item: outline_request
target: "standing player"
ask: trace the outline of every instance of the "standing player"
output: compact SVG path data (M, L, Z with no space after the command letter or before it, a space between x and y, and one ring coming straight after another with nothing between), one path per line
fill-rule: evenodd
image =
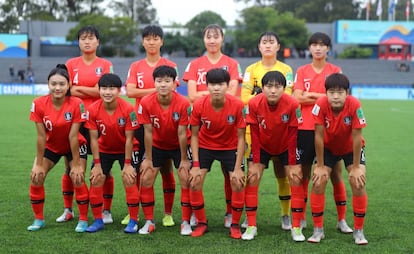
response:
M217 68L223 69L229 72L230 76L229 88L228 88L227 92L232 95L240 95L239 85L242 80L242 73L239 63L235 60L222 53L222 47L224 40L224 35L223 30L218 24L210 24L203 31L203 39L206 51L206 54L190 62L187 66L182 79L187 82L188 96L191 103L193 103L198 99L209 94L206 79L206 74L210 69ZM226 204L226 209L224 227L229 228L231 224L231 189L229 177L226 171L222 169L224 177L224 185Z
M123 173L123 178L136 179L136 170L131 163L132 152L133 146L134 130L139 128L137 117L133 106L128 102L119 97L121 92L122 82L118 76L114 74L104 74L98 82L101 99L93 103L89 109L89 118L85 126L90 131L91 149L94 160L94 164L90 176L90 202L91 208L94 218L94 223L87 228L86 232L96 232L104 228L104 223L102 218L103 194L103 186L106 179L110 174L114 162L118 161ZM139 200L137 194L138 190L130 192L126 189L128 207L138 207ZM138 209L135 209L136 214L131 219L137 219ZM129 187L133 181L129 180Z
M181 202L182 214L181 235L190 235L192 231L190 224L191 209L190 203L188 177L191 164L187 155L189 132L188 128L190 104L186 98L175 92L176 84L175 82L177 74L175 68L168 66L159 66L154 70L153 75L156 91L142 99L138 111L140 123L144 126L145 158L142 164L142 169L141 178L142 182L141 189L141 202L146 221L145 225L139 230L139 234L149 234L155 229L154 216L154 209L155 199L153 186L161 166L168 160L172 159L178 171L181 187Z
M87 110L91 103L99 99L98 85L97 84L99 79L103 74L112 72L112 63L105 59L98 57L96 54L99 43L100 35L98 30L92 26L84 26L78 32L78 39L81 56L69 59L66 63L70 78L71 90L71 94L82 99ZM64 222L72 219L74 215L72 210L73 196L73 185L67 171L62 177L62 190L64 202L64 211L62 215L55 220L58 222ZM114 187L113 177L109 177L105 183L104 191L105 203L104 219L105 223L112 223L112 218L110 211ZM88 130L81 126L81 132L85 137L88 142L88 152L90 155L89 138L89 134Z
M231 180L231 184L232 194L231 198L232 218L230 229L230 236L237 239L241 238L241 233L239 225L239 221L242 213L244 202L244 188L245 178L243 170L243 157L245 142L245 122L242 115L243 107L243 103L237 98L227 93L228 86L230 81L230 76L228 72L220 68L216 68L208 71L206 75L207 86L210 94L198 100L194 103L190 121L191 129L191 148L193 155L193 164L190 173L190 184L191 188L190 193L191 206L197 220L197 227L190 235L194 237L199 237L205 234L208 230L207 222L204 205L203 188L204 180L206 175L211 169L213 161L216 160L221 161L222 169L226 171Z
M86 161L86 141L83 136L79 134L79 130L82 123L86 120L87 114L81 100L75 97L70 96L69 75L65 65L59 65L51 71L48 77L48 82L49 94L38 98L33 101L30 116L30 120L35 122L37 131L37 152L31 174L30 194L30 198L35 218L34 223L26 229L30 231L35 231L39 230L45 226L44 215L43 210L45 197L44 182L48 173L58 162L62 155L67 159L69 166L68 173L74 186L78 207L80 214L79 221L75 229L76 232L85 232L88 222L88 190L84 180L85 176L85 168L86 162L82 163L81 161Z
M135 108L137 109L140 103L140 101L144 96L156 91L154 84L154 80L152 76L153 72L158 66L165 65L173 67L177 70L177 65L173 62L161 56L161 48L163 44L163 32L162 28L156 25L148 25L142 31L142 44L146 53L146 57L131 64L128 73L126 84L126 91L128 98L136 98ZM161 168L162 181L164 197L164 211L163 226L174 226L175 224L172 215L172 209L174 201L175 191L175 178L171 160L167 160ZM144 154L144 132L143 128L139 128L135 135L140 144L140 155ZM128 216L122 221L122 225L128 223L129 220ZM179 82L177 76L177 84Z
M300 111L298 101L283 92L286 86L286 80L284 74L278 71L270 71L265 74L261 81L262 93L251 99L248 104L248 109L246 115L246 123L250 125L252 139L251 148L251 153L252 163L248 170L245 202L245 207L247 216L248 226L241 238L245 240L253 240L257 233L256 218L256 213L258 206L258 188L265 168L267 168L270 160L278 159L283 166L282 170L289 176L290 184L292 187L292 215L294 220L300 220L302 214L294 211L302 205L303 190L301 186L302 176L300 165L296 157L296 150L297 128L301 120L298 116L300 116ZM292 230L292 236L295 241L303 241L306 239L300 231L297 235Z
M315 120L315 147L317 160L312 178L311 204L312 216L314 227L313 235L308 240L309 242L318 243L325 237L323 227L323 218L325 203L325 193L328 177L334 169L335 164L343 160L349 175L349 180L352 191L352 204L354 215L354 240L357 245L363 245L368 244L363 232L364 219L367 207L366 178L365 157L364 146L365 142L362 133L362 128L366 127L366 121L359 101L354 97L349 94L349 80L344 74L333 74L328 76L325 83L326 93L326 97L319 98L313 108L312 113Z
M264 75L269 71L278 71L282 73L286 80L286 87L283 92L291 96L293 83L293 72L291 67L277 59L277 54L280 49L280 40L277 34L273 32L265 32L260 35L259 39L258 48L261 54L262 59L248 66L245 72L241 92L241 99L246 106L253 97L262 92L262 86L261 81ZM283 230L291 230L290 213L290 188L289 181L285 173L284 167L278 158L273 158L273 163L274 173L277 179L278 187L279 199L281 203L281 226ZM246 131L246 140L247 148L245 154L249 168L252 164L251 151L251 143L250 126L247 126ZM246 221L242 225L242 227L247 227Z
M328 35L318 32L312 35L309 39L308 45L312 56L312 63L304 65L298 68L295 79L294 90L293 96L300 102L303 119L303 124L299 126L298 137L298 151L300 155L304 179L303 180L304 195L303 214L303 220L297 225L292 226L296 228L301 227L306 227L306 203L308 195L308 187L312 165L315 159L314 136L314 122L311 111L314 104L318 98L325 96L325 89L324 85L326 77L333 73L341 73L341 68L328 62L326 58L331 46L331 41ZM330 178L333 185L334 199L336 203L338 218L337 228L343 233L352 233L352 229L346 224L346 191L342 176L341 166L339 162Z

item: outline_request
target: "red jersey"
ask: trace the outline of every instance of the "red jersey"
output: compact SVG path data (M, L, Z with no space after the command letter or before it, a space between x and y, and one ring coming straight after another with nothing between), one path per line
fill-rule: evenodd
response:
M345 155L353 152L353 145L352 130L364 128L366 126L366 122L359 100L349 94L346 99L344 106L340 113L336 115L332 110L327 97L323 97L319 99L314 106L312 113L314 117L315 124L324 125L324 147L330 151L333 155ZM362 139L362 145L364 145L364 139Z
M307 92L325 93L325 81L326 77L334 73L340 73L341 71L340 67L337 66L330 63L326 63L322 72L318 73L315 72L311 64L307 64L300 67L297 70L294 83L294 90L301 90ZM314 123L312 113L312 109L315 104L301 104L301 111L303 118L303 124L298 128L301 130L314 130Z
M202 56L191 61L187 66L183 75L183 79L186 83L190 80L196 81L197 87L197 91L207 91L206 76L208 71L214 68L219 68L224 69L228 71L230 75L230 80L238 80L240 84L243 79L243 75L239 63L235 60L223 54L220 60L216 64L212 64L209 60L207 56Z
M71 96L66 96L65 101L59 110L55 110L52 101L51 95L45 95L34 100L31 107L30 120L36 123L43 123L46 133L46 148L57 154L63 155L71 152L70 143L68 137L73 123L78 123L85 122L88 117L81 99ZM79 144L87 144L85 139L80 133L78 136Z
M238 129L246 127L245 121L243 117L243 110L244 106L241 100L236 97L226 94L226 100L223 108L219 111L214 110L210 102L211 98L210 95L205 96L196 101L193 105L190 121L190 125L196 126L200 126L198 138L199 138L199 147L212 150L230 150L237 149L238 137Z
M98 57L89 65L84 62L82 56L79 57L71 58L66 63L72 86L79 86L92 87L96 86L101 76L104 74L113 72L113 67L111 62L105 59ZM88 109L90 105L95 101L99 99L99 97L94 98L82 98L86 108Z
M172 101L168 108L164 109L158 102L157 91L142 98L140 105L138 109L138 113L140 124L152 124L153 146L165 150L170 150L179 149L180 145L177 133L179 125L188 126L189 122L189 115L190 103L185 97L175 92L172 93ZM191 135L189 129L187 128L188 131L187 136Z
M248 107L246 114L246 124L257 124L259 128L260 147L268 153L272 155L280 154L288 150L289 143L288 140L288 127L297 127L302 120L296 116L300 114L299 103L292 97L286 94L283 94L276 106L270 106L265 95L262 93L249 100Z
M137 117L133 106L128 102L123 99L118 97L117 100L117 104L114 114L109 115L105 109L103 100L101 99L93 103L89 109L89 118L85 125L85 127L91 130L97 130L99 133L98 144L99 142L99 151L103 153L114 154L120 154L125 153L125 144L126 142L125 131L130 130L134 130L139 128Z
M131 64L128 72L126 84L130 83L135 84L137 88L144 89L154 88L153 71L158 67L162 65L166 65L175 68L177 73L177 77L176 81L179 85L178 71L176 63L173 62L165 58L161 57L155 66L149 66L146 60L144 59L139 60ZM135 106L138 107L142 98L137 97Z

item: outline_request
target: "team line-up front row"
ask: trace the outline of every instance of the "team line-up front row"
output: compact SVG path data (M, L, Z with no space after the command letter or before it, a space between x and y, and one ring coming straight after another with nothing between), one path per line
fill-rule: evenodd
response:
M170 172L162 173L173 165L177 169L181 190L181 235L202 236L209 230L204 204L203 189L205 178L215 160L219 161L225 178L226 209L225 226L229 228L230 236L236 239L253 240L257 234L256 213L258 206L258 188L264 171L272 159L276 176L280 185L287 179L288 190L279 191L282 207L282 228L291 231L292 239L297 242L306 241L301 229L307 226L305 218L309 176L312 182L310 204L314 229L307 241L317 243L324 239L323 221L326 185L330 177L334 185L334 192L338 213L338 229L343 233L352 233L356 244L363 245L368 243L363 232L364 219L367 206L365 159L362 131L366 124L360 102L349 94L349 79L343 74L335 70L323 80L325 95L316 97L311 93L310 84L304 84L306 91L301 95L291 96L285 93L289 76L276 69L261 73L262 78L252 84L252 96L245 105L239 98L230 94L233 78L228 68L210 68L205 75L206 91L191 102L176 92L177 78L176 68L167 64L157 66L151 74L155 89L138 100L136 108L120 97L122 81L116 74L108 73L100 76L98 83L99 98L86 107L82 96L71 96L72 75L65 65L59 65L51 71L48 77L49 94L35 99L32 104L30 119L35 123L37 131L37 152L31 174L30 197L35 219L28 231L37 231L45 226L43 210L45 197L44 182L47 174L63 155L68 172L62 179L62 188L71 183L79 211L79 220L75 232L96 232L104 228L109 210L107 187L108 179L112 179L111 168L116 160L121 167L128 211L125 233L151 234L155 229L154 214L154 182L159 171L163 176L164 199L169 189L176 189L164 183L164 175L175 175ZM335 176L340 174L342 159L348 172L352 193L352 206L354 214L354 231L345 222L346 196L342 180ZM305 149L314 151L316 157L312 177L307 171L302 154L304 143L312 144ZM311 135L301 132L304 121L306 105L314 123ZM93 157L89 191L86 184L85 175L88 149ZM272 40L279 40L275 34L269 33L260 37L259 48ZM56 220L61 222L73 219L73 211L65 209L65 213ZM170 210L163 219L163 226L174 226L170 206ZM141 205L146 223L138 230L138 214ZM88 212L90 206L95 221L88 225ZM267 51L263 49L261 64L265 67ZM323 39L314 47L321 48L328 45ZM242 211L246 211L246 221L240 225ZM307 95L315 103L305 103ZM151 50L146 48L147 57L151 57ZM213 26L210 30L214 33L218 28ZM284 211L287 202L289 211ZM209 36L208 28L204 36ZM242 234L241 227L246 229Z

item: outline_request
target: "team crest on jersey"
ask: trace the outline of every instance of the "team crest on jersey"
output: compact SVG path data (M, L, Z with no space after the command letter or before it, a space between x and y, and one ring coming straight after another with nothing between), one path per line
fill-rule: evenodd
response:
M173 112L172 115L172 117L175 122L179 120L180 118L180 114L177 112Z
M120 117L119 119L118 117L118 124L120 127L124 127L126 124L126 119L124 117Z
M344 124L349 126L350 124L351 126L352 121L352 117L351 116L347 116L345 117L344 118Z
M64 115L65 120L67 121L71 121L72 119L72 113L70 112L65 112Z
M287 114L282 114L281 119L281 120L283 123L287 123L289 120L289 115Z
M235 116L233 115L228 115L227 118L227 122L231 125L235 123Z
M95 72L97 76L101 76L103 72L103 68L101 67L97 67L95 70Z

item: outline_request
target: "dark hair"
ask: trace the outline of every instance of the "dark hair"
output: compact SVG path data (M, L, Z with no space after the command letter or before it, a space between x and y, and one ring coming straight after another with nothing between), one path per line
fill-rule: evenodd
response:
M263 77L261 81L262 85L262 87L265 85L273 82L278 84L283 85L284 89L286 86L286 79L284 75L281 72L277 71L268 71Z
M111 73L107 73L102 76L101 77L98 82L98 86L101 87L122 87L122 82L119 76L115 74Z
M69 75L68 70L65 64L57 64L56 67L51 70L49 74L47 79L49 83L49 78L50 80L51 76L58 75L62 76L66 79L68 83L70 83L70 79ZM68 96L70 96L71 95L70 90L69 88L65 95Z
M278 44L280 44L280 40L278 35L274 32L268 31L264 32L259 36L259 40L258 43L259 45L263 37L270 37L274 36L276 39Z
M210 70L209 70L206 75L206 80L207 86L209 83L213 83L215 84L225 82L228 84L229 84L230 79L230 75L228 71L222 68L214 68Z
M205 37L206 33L211 30L218 31L220 32L218 33L220 33L222 37L224 37L224 33L222 27L220 25L216 24L211 24L207 26L203 29L202 35L203 33L203 37Z
M344 74L340 73L335 73L328 76L325 81L325 87L326 91L330 89L338 88L342 88L346 90L349 90L350 86L350 82L349 80Z
M47 80L49 81L50 77L54 75L59 75L65 77L69 84L70 80L68 70L65 64L57 64L56 67L51 70L48 76Z
M331 47L331 41L330 37L326 34L321 32L317 32L313 34L312 34L309 39L308 42L309 47L312 44L317 43L321 43L326 46Z
M78 32L78 36L77 34L78 39L78 41L83 34L88 34L95 35L95 36L99 41L100 37L100 36L99 32L96 27L95 27L91 25L90 25L82 27Z
M142 31L142 38L144 38L148 36L159 36L162 40L164 34L162 28L160 26L156 25L149 25L145 27L144 28Z
M155 78L160 77L170 77L174 80L176 79L177 75L176 69L170 66L164 65L160 65L162 66L158 66L153 72L153 78L155 81Z

